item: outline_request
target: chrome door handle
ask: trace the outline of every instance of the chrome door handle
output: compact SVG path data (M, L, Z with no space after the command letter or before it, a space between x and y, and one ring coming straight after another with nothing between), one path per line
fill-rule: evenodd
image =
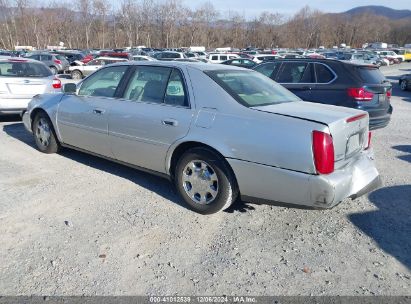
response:
M101 115L104 114L105 111L100 109L93 109L93 114Z
M162 124L168 126L176 126L178 125L178 121L174 119L164 119L163 121L162 119Z

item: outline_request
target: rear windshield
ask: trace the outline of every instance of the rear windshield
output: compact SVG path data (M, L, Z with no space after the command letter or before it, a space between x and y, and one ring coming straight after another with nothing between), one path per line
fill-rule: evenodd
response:
M365 83L370 84L381 84L386 80L384 76L379 69L370 67L360 67L356 68L358 69L360 77Z
M298 97L269 78L257 72L253 71L218 70L204 72L230 94L235 99L240 103L247 107L252 107L270 105L288 102L301 101Z
M8 61L6 62L0 62L0 77L47 77L52 75L51 71L44 65L39 63L27 62Z

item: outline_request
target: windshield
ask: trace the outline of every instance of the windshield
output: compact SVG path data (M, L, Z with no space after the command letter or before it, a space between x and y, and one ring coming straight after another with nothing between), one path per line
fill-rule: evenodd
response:
M0 77L47 77L52 75L51 71L43 64L30 62L7 61L5 62L0 62Z
M296 101L301 101L298 97L269 78L255 71L229 70L214 70L204 72L224 89L235 99L244 106L249 107L263 106Z

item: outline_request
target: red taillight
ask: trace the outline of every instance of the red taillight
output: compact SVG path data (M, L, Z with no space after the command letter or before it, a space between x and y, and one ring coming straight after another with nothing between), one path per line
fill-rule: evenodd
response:
M61 89L62 86L61 83L60 79L56 78L54 78L52 83L52 87L55 89Z
M392 91L390 88L388 91L387 89L386 96L386 97L389 102L392 95Z
M370 101L373 99L374 95L374 93L368 91L363 88L348 88L347 91L348 95L358 101Z
M317 131L313 131L312 135L313 139L312 140L314 161L316 169L319 174L331 174L334 170L334 150L333 141L331 135L323 132Z
M56 59L55 61L54 59L54 63L59 64L61 64L61 60Z
M371 144L371 140L372 134L369 130L368 135L368 139L367 146L364 148L366 149L370 148Z

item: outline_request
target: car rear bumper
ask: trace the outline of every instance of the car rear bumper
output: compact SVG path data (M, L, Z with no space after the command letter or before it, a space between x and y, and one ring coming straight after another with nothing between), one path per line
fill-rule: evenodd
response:
M360 196L373 190L379 186L379 174L373 162L371 151L364 151L354 160L343 168L339 169L328 175L313 175L239 160L232 159L228 159L237 179L242 199L254 201L272 201L290 204L301 205L313 207L330 208L347 198L355 198Z
M22 115L22 120L25 127L27 131L32 132L31 124L31 120L30 117L29 112L24 112L23 117Z
M391 115L393 111L393 106L392 108L391 104L387 112L382 116L376 116L374 112L372 111L368 111L369 115L369 129L372 130L373 130L385 127L388 125L391 119Z
M30 102L31 98L20 98L22 99L16 98L7 98L1 99L0 97L0 112L3 113L8 113L12 114L21 113L26 110L29 102Z

